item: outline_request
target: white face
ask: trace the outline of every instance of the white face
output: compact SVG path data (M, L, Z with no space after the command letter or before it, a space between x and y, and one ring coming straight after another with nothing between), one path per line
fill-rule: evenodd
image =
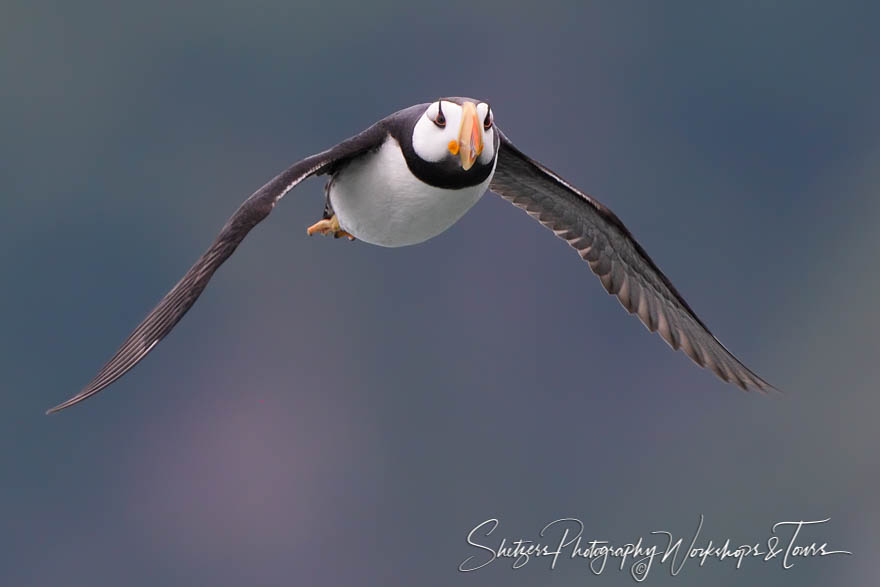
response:
M448 158L461 158L463 167L466 171L473 163L490 164L495 156L494 127L493 115L487 103L469 103L464 106L445 100L441 100L430 105L415 125L412 140L414 152L422 159L429 162L438 162ZM480 141L476 141L476 136L472 133L479 133Z

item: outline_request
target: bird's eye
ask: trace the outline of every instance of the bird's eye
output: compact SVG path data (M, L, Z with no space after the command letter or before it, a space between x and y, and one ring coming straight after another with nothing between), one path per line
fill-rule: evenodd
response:
M444 115L442 111L442 102L438 102L438 113L436 117L433 121L438 127L443 128L446 124L446 120Z
M492 127L493 121L493 116L491 110L492 109L489 109L484 120L483 127L484 125L484 130L488 130Z

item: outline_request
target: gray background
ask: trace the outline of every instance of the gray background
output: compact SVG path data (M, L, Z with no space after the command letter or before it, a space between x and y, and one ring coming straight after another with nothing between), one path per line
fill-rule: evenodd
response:
M688 539L704 513L704 539L764 542L774 521L832 518L802 539L854 551L855 555L809 559L784 572L778 563L692 563L673 579L667 565L653 569L648 582L658 585L870 585L877 579L877 361L880 145L877 9L854 3L608 3L544 2L526 9L506 2L279 2L175 4L6 2L0 18L0 269L2 408L0 415L0 576L4 585L632 585L626 573L611 569L594 578L582 561L533 561L515 572L505 560L468 575L455 570L471 554L464 535L487 517L501 518L494 538L535 538L543 524L566 515L583 519L589 537L624 543L662 528ZM672 351L619 307L571 250L522 213L490 193L452 230L422 245L395 250L304 235L322 211L322 179L297 187L219 272L193 311L141 366L99 397L53 418L42 412L77 391L208 244L240 201L288 163L334 144L394 110L444 95L470 95L490 101L498 124L521 148L613 208L711 328L746 363L786 392L782 397L741 393Z

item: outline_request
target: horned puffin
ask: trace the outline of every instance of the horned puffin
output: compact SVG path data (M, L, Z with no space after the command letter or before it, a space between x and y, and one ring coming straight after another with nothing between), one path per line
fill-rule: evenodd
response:
M46 413L56 412L80 402L106 388L135 366L168 334L199 297L213 275L257 224L265 219L286 193L310 176L328 175L323 218L308 228L306 233L346 237L385 247L399 247L423 242L449 229L489 190L520 208L570 244L587 263L609 294L614 294L628 312L636 314L649 331L657 332L674 349L681 349L698 365L712 370L717 376L744 389L771 390L776 389L747 367L719 342L620 220L611 210L518 149L496 125L489 103L469 98L449 97L399 110L333 147L294 163L248 197L228 220L207 250L124 341L119 349L84 389Z

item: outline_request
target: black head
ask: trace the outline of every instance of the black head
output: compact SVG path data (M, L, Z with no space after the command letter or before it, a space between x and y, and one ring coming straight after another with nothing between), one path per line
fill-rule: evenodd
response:
M432 186L453 189L476 185L485 181L492 172L497 155L500 138L494 129L493 113L487 103L467 98L444 98L429 104L423 104L399 112L392 126L392 135L400 143L409 169L416 177Z

